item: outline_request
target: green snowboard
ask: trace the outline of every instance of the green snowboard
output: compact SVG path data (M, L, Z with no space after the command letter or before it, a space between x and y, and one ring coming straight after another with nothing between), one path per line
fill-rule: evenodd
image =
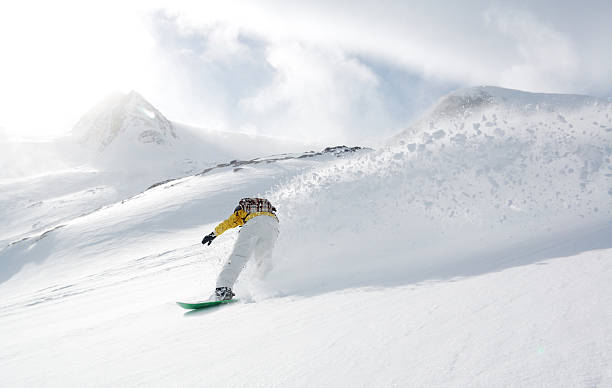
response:
M237 299L229 299L231 300L213 301L195 302L191 303L181 302L176 302L177 304L183 308L192 310L195 309L200 309L207 308L224 304L232 303L237 301Z

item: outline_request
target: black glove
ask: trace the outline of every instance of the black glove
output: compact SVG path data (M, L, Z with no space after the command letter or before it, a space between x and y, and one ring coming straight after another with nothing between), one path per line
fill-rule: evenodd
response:
M206 244L210 245L213 240L217 237L214 231L204 237L202 241L202 244Z

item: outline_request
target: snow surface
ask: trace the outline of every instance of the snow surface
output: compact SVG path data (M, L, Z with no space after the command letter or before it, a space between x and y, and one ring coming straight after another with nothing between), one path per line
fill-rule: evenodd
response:
M8 212L0 233L10 241L0 252L0 386L486 386L612 386L612 210L612 104L589 97L531 94L489 87L460 90L441 100L427 115L380 150L225 166L165 183L92 212L82 197L57 191L71 211L55 208L58 221L28 234L10 232L45 215L32 213L22 222L19 213ZM279 210L281 231L274 257L264 268L247 267L236 288L242 302L207 311L185 312L173 302L207 297L238 232L232 229L205 248L198 241L232 210L240 197L266 194ZM28 179L11 183L10 193L26 201L49 185L40 176L29 193ZM58 173L58 181L70 186L70 174ZM12 203L3 196L3 209Z
M0 219L4 219L6 228L0 230L0 246L36 233L40 233L67 220L92 212L102 207L135 195L160 182L199 173L230 161L246 161L283 152L294 152L285 157L299 157L306 151L318 146L293 140L202 129L172 122L135 91L128 94L113 94L96 105L79 120L70 135L58 139L36 140L0 139Z

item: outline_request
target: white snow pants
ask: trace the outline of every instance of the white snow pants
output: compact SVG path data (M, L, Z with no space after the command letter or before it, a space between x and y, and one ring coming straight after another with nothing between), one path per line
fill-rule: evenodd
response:
M259 215L246 222L241 228L234 246L233 251L218 277L216 287L233 287L235 282L250 258L254 257L260 265L266 261L271 255L278 236L278 220L273 217L265 215Z

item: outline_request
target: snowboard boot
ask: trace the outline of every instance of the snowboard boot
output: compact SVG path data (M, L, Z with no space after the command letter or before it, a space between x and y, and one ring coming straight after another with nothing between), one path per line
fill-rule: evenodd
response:
M228 300L232 299L235 295L232 291L230 287L217 287L215 291L215 299L219 301Z

